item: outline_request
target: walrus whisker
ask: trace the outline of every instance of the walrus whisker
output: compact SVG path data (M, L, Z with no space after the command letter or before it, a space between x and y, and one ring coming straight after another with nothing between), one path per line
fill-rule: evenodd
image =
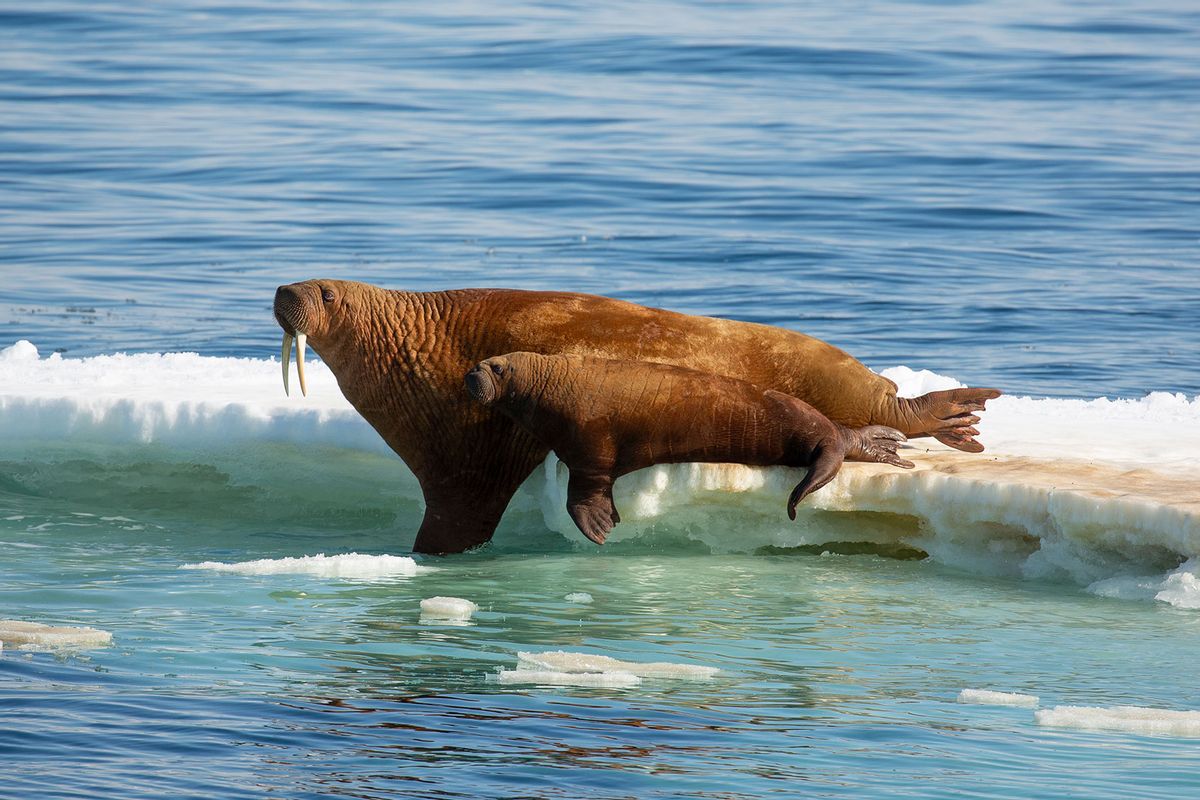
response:
M283 385L285 390L285 395L290 396L289 381L290 363L293 338L291 334L284 332L282 342L282 352L281 356Z
M302 393L305 397L307 394L304 367L304 361L306 345L306 333L297 332L296 337L296 361L299 380Z

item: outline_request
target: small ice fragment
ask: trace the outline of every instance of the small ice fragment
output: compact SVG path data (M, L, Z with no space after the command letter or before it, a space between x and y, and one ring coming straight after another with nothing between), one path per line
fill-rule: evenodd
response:
M184 564L179 569L211 570L247 575L293 574L362 580L389 577L408 577L432 568L418 566L412 558L405 556L350 554L330 556L319 554L313 556L264 559L235 563L207 562Z
M1181 711L1130 706L1103 707L1058 706L1035 712L1035 722L1043 726L1066 727L1087 730L1112 730L1132 733L1166 735L1185 737L1200 737L1200 711Z
M623 661L606 656L560 651L551 651L540 653L518 652L519 669L531 669L550 670L577 673L606 672L627 672L640 677L694 680L707 680L719 673L719 669L705 666L659 662L643 663Z
M586 592L573 592L568 594L564 598L565 600L572 603L584 604L593 603L593 596Z
M54 626L37 623L13 620L0 620L0 643L13 645L22 650L32 650L62 648L78 648L101 647L111 644L112 636L110 632L86 627Z
M420 602L421 614L422 618L468 621L474 612L479 610L478 605L468 600L460 598L438 596L424 599Z
M959 703L1029 707L1034 707L1038 705L1040 699L1036 696L1023 694L973 689L962 689L959 694L957 699Z
M501 670L498 674L498 681L503 684L530 684L608 688L624 688L640 685L641 679L637 675L622 671L600 672L571 672L544 670L516 669L518 670Z

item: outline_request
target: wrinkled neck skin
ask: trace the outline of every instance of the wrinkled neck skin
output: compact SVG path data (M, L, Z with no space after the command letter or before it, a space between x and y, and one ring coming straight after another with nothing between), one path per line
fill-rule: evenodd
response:
M429 349L429 330L421 330L415 323L425 317L416 310L420 305L415 295L401 291L378 289L358 296L338 309L337 323L321 326L309 334L308 343L322 358L332 371L344 396L405 460L415 457L411 452L402 452L397 436L401 433L399 423L407 416L395 414L399 407L413 405L405 399L411 393L413 372L419 372L418 354Z

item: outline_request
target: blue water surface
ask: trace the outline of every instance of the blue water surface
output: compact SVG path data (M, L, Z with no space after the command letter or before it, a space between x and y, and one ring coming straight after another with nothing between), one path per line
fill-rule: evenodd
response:
M22 338L71 358L121 350L267 357L279 352L270 306L276 284L325 275L417 290L482 285L590 291L669 308L789 326L834 342L876 368L904 364L1025 395L1138 397L1154 389L1200 394L1200 46L1200 9L1193 0L1070 2L574 2L88 2L0 3L0 348ZM326 798L1182 797L1200 792L1195 741L1036 727L1030 710L956 704L960 688L1029 692L1053 703L1197 709L1195 612L1095 598L1072 587L995 582L881 556L711 555L679 536L593 553L544 532L442 563L434 574L380 583L180 571L181 563L339 552L397 552L395 528L411 531L418 509L340 508L347 501L317 487L302 501L341 509L303 521L255 499L287 479L287 462L252 486L233 485L203 464L166 467L137 452L40 461L0 458L0 616L91 625L115 632L113 648L72 654L4 652L0 658L0 798ZM712 684L649 683L635 691L501 686L489 677L523 651L562 649L721 667ZM417 601L436 594L468 595L483 607L472 627L418 625ZM573 590L595 596L587 607L563 600Z
M1199 50L1200 10L1191 2L672 3L492 3L451 0L436 6L354 2L209 4L200 2L11 4L0 13L0 271L0 343L20 337L72 355L169 349L262 356L278 351L269 305L275 285L317 275L350 278L413 289L492 285L595 291L649 304L789 326L832 341L876 368L905 363L1018 393L1070 396L1139 396L1153 389L1200 393L1200 272Z

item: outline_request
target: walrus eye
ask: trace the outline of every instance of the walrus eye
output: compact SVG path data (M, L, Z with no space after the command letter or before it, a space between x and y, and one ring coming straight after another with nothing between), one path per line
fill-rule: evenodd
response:
M330 303L334 301L335 297L334 292L330 289L325 288L321 290L321 294L323 302Z
M499 376L503 374L503 369L501 365L493 363L489 365L491 370L495 375Z

